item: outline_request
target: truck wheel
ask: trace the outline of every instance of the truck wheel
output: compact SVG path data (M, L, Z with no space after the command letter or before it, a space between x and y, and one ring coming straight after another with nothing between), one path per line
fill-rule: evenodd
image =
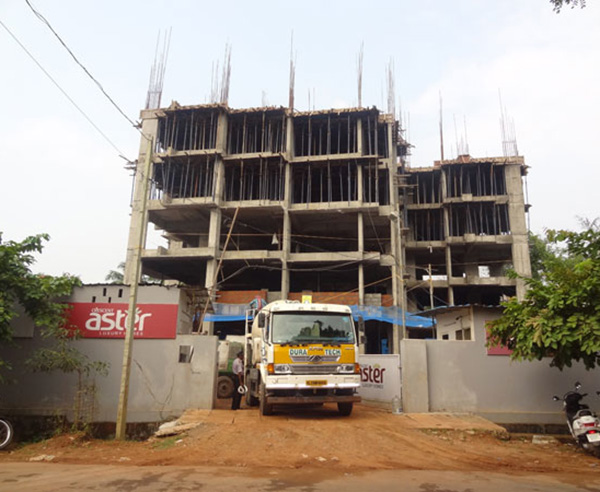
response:
M266 389L264 383L261 382L259 392L259 407L261 415L268 416L273 413L273 404L266 404Z
M259 405L259 399L255 396L251 394L251 389L249 388L245 395L246 397L245 401L246 401L247 406L251 407L255 407Z
M219 376L217 383L217 397L220 399L228 398L232 397L234 389L234 384L230 377L226 376Z
M353 402L338 402L338 411L341 416L348 416L352 413L353 407Z

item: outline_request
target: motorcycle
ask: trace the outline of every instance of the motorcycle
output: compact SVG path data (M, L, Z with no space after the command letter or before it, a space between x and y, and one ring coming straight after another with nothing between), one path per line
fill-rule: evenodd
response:
M563 401L563 409L565 413L569 430L578 445L588 452L600 458L600 420L594 412L588 406L580 401L587 396L587 393L580 393L581 383L575 382L575 391L569 391L561 398L554 395L553 401ZM600 390L596 393L600 396Z

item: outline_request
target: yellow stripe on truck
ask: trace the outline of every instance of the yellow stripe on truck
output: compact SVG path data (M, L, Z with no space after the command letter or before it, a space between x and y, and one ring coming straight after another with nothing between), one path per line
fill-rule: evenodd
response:
M312 344L308 345L286 345L284 346L274 345L274 364L295 364L309 362L306 358L313 358L317 356L322 358L321 363L326 364L352 364L356 361L354 344L343 344L339 346L332 346L320 344Z

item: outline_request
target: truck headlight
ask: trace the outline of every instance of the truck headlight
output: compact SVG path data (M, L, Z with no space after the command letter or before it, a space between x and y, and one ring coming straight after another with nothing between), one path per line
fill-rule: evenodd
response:
M286 364L275 364L274 367L274 372L277 374L291 374L292 372L290 365Z
M355 364L342 364L337 367L337 372L340 373L351 374L355 373Z

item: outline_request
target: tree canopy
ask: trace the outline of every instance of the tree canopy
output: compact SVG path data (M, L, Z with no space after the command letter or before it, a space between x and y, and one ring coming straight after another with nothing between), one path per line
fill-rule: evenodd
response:
M66 304L56 301L62 297L69 295L74 287L81 284L79 278L70 275L54 276L32 273L31 268L35 261L35 255L42 252L44 242L50 239L46 233L28 237L21 242L11 241L2 242L0 235L0 342L11 343L13 332L11 323L19 314L20 307L31 318L36 326L42 327L44 336L59 339L73 338L73 332L64 325ZM7 366L5 362L0 360L0 367Z
M519 360L540 360L545 357L551 357L551 365L559 368L570 367L573 361L582 361L588 369L594 368L600 361L600 230L595 222L586 222L587 228L580 232L550 230L546 232L547 247L538 258L538 266L534 267L534 277L524 279L528 287L524 300L520 303L515 297L504 303L504 315L489 325L489 345L503 345L513 349L512 358Z
M564 6L569 6L572 8L579 6L583 9L586 5L586 0L550 0L550 2L553 6L553 10L558 13L559 13Z

